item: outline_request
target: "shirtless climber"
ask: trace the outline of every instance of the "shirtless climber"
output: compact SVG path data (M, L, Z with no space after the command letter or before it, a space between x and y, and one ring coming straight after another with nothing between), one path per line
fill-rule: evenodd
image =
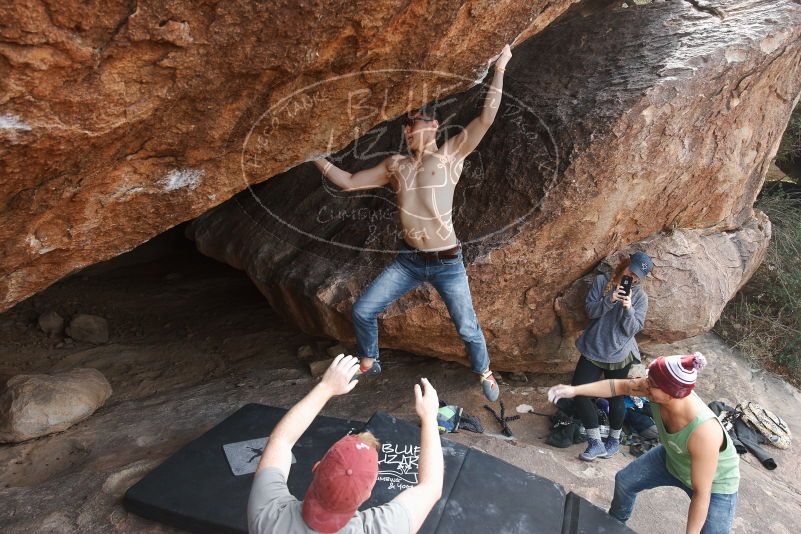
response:
M474 311L460 244L453 229L452 210L454 191L463 170L464 159L475 149L492 124L500 105L505 67L511 57L510 47L506 45L495 63L493 79L488 91L481 114L457 134L438 146L436 140L439 124L433 109L426 107L405 116L404 133L410 155L391 155L376 166L351 174L322 159L314 162L326 178L344 190L349 191L382 187L389 184L397 195L404 243L396 258L369 286L354 305L352 312L360 358L360 374L380 374L377 317L394 301L424 282L431 282L443 299L470 358L473 372L477 373L485 396L492 402L499 397L498 385L489 367L489 357L484 337Z

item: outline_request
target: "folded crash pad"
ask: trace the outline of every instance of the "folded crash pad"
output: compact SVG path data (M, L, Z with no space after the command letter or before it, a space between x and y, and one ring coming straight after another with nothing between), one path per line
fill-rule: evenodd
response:
M247 532L246 508L253 476L248 464L257 463L260 453L256 439L267 437L287 410L254 404L245 406L216 426L181 449L128 490L123 501L125 508L141 516L195 532ZM547 479L530 473L480 451L443 439L445 474L442 498L433 509L419 532L442 534L490 533L495 534L632 532L598 508ZM288 482L290 492L301 500L312 478L311 467L336 440L349 433L369 430L380 440L379 475L371 497L362 508L384 504L406 488L417 484L420 435L418 427L378 411L366 424L328 417L318 417L292 450L294 458Z

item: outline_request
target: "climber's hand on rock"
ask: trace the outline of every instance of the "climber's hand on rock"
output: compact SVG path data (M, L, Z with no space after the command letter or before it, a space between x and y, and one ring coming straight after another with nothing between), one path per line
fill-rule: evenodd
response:
M560 384L550 388L548 392L548 398L549 402L555 403L561 399L568 398L575 398L575 389L573 386Z
M507 43L499 54L489 59L487 63L488 67L494 64L496 68L504 69L507 63L511 57L511 49Z
M496 62L496 68L504 69L506 65L512 56L511 50L509 44L505 45L498 58Z

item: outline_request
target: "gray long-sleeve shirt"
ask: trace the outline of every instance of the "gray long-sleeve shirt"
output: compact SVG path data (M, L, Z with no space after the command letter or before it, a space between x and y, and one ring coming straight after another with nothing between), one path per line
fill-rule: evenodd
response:
M604 274L596 276L585 302L585 308L591 322L576 342L577 349L588 359L606 363L616 363L624 360L631 351L637 360L642 359L634 336L643 329L648 305L648 296L639 284L632 284L632 305L630 309L625 309L620 301L613 303L610 299L616 288L604 293L604 288L611 277Z

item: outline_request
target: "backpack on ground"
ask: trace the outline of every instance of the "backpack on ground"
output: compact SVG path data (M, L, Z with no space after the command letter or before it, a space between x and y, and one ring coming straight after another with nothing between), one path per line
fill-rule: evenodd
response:
M484 429L480 422L476 417L466 413L462 408L454 405L447 405L444 401L440 400L440 406L437 416L438 428L440 433L456 432L460 429L466 430L477 433L483 433Z
M586 441L586 437L580 434L581 423L571 415L559 409L556 414L550 417L550 432L546 439L546 443L555 447L562 448L566 448L576 443L580 443Z
M753 401L746 401L737 405L737 411L741 414L740 418L765 437L769 443L781 449L787 449L791 441L791 433L788 425L782 418Z

